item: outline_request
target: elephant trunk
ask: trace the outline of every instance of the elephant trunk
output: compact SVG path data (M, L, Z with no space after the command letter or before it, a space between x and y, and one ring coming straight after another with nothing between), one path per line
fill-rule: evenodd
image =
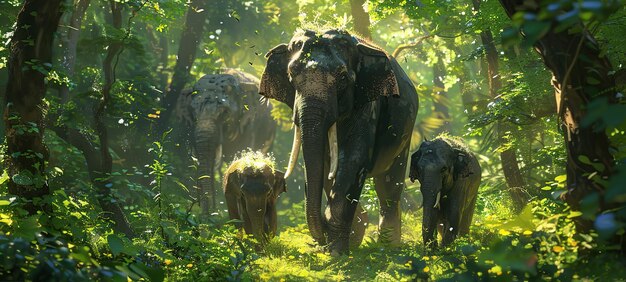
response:
M423 214L422 231L423 243L428 247L436 247L437 245L435 237L436 235L436 231L440 209L442 181L440 173L434 173L428 175L424 180L421 187L423 198Z
M252 230L248 233L250 233L256 238L259 243L263 244L267 243L268 239L265 228L265 221L266 207L264 203L254 204L247 203L247 210L250 222L251 228ZM256 200L250 199L256 203L262 201L261 199Z
M305 187L306 203L306 219L312 236L319 244L324 245L326 242L324 234L324 225L321 212L321 203L324 180L324 162L326 153L327 133L326 128L324 125L325 119L320 109L312 111L300 116L300 123L302 135L302 148L305 165L305 171L306 183Z
M215 123L209 122L204 122L203 125L196 128L195 137L195 149L198 160L197 179L197 185L199 190L198 201L203 215L207 215L216 209L216 197L217 195L214 184L215 167L218 151L220 151L220 131L216 128Z

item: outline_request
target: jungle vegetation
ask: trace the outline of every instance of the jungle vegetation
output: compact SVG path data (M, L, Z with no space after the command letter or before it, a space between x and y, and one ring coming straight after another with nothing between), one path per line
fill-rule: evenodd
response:
M57 281L228 281L441 280L448 281L585 280L612 281L626 278L626 41L626 10L622 0L497 1L491 0L188 0L0 0L0 110L3 114L0 135L0 280ZM260 77L264 70L267 50L288 41L297 29L343 28L372 41L395 57L416 86L421 104L412 134L411 151L415 151L423 140L446 134L461 137L478 158L483 171L471 232L445 248L425 249L421 237L421 197L418 183L408 182L402 200L402 245L396 248L379 243L376 224L369 224L363 244L348 255L331 257L312 241L304 215L304 179L302 158L278 201L278 235L260 250L252 237L241 233L229 219L222 194L215 211L201 213L196 182L197 163L191 158L189 144L174 137L170 121L178 95L205 74L216 73L222 68L236 68ZM276 169L286 169L292 142L292 112L288 106L272 100L272 118L280 125L270 153ZM369 213L370 223L378 223L378 203L372 180L367 180L359 201ZM201 176L218 179L229 165L225 162L217 174Z

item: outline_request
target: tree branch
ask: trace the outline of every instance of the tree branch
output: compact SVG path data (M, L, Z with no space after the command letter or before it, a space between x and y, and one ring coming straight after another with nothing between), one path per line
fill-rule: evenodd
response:
M401 52L407 49L409 49L414 48L418 46L425 40L433 37L433 35L428 35L418 38L415 42L411 43L408 43L399 45L392 53L392 57L397 59Z

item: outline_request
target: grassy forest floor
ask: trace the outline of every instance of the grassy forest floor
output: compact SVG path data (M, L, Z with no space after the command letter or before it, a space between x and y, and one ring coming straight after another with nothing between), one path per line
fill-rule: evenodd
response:
M237 280L288 281L409 281L417 278L450 281L479 281L543 280L570 281L575 280L624 281L626 273L625 263L614 254L586 253L596 240L593 236L580 236L575 233L572 219L579 214L565 211L552 216L552 210L564 208L557 201L539 200L533 202L518 215L514 215L504 202L482 205L485 209L477 210L470 236L458 239L449 247L428 251L423 248L421 240L421 210L403 212L402 245L398 247L391 247L375 242L378 236L375 224L369 224L363 244L352 251L349 256L332 257L322 251L321 247L315 245L304 222L302 203L294 204L291 208L282 210L279 215L283 224L279 228L279 234L261 251L231 252L230 263L236 267L219 279ZM242 249L252 249L247 239L237 245ZM376 212L370 212L370 223L376 223ZM173 280L179 280L174 276L169 276Z

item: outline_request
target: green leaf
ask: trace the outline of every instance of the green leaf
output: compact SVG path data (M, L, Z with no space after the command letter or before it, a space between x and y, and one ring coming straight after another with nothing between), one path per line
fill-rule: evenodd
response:
M2 175L0 175L0 185L1 185L9 179L8 175L6 171L3 171Z
M25 174L28 174L24 171L17 174L12 177L13 182L19 185L24 186L29 186L34 184L34 183L31 177Z
M570 212L567 216L567 218L573 218L578 217L582 215L582 212L578 211L570 211Z
M562 183L566 181L567 179L567 175L563 174L565 175L560 175L556 177L555 176L555 181L559 183Z
M539 21L529 21L524 23L522 29L528 41L527 44L531 45L535 42L540 39L547 34L551 27L551 25L549 22Z
M112 234L107 237L107 241L109 245L111 251L114 256L116 256L120 254L124 249L124 245L122 240L116 235Z

